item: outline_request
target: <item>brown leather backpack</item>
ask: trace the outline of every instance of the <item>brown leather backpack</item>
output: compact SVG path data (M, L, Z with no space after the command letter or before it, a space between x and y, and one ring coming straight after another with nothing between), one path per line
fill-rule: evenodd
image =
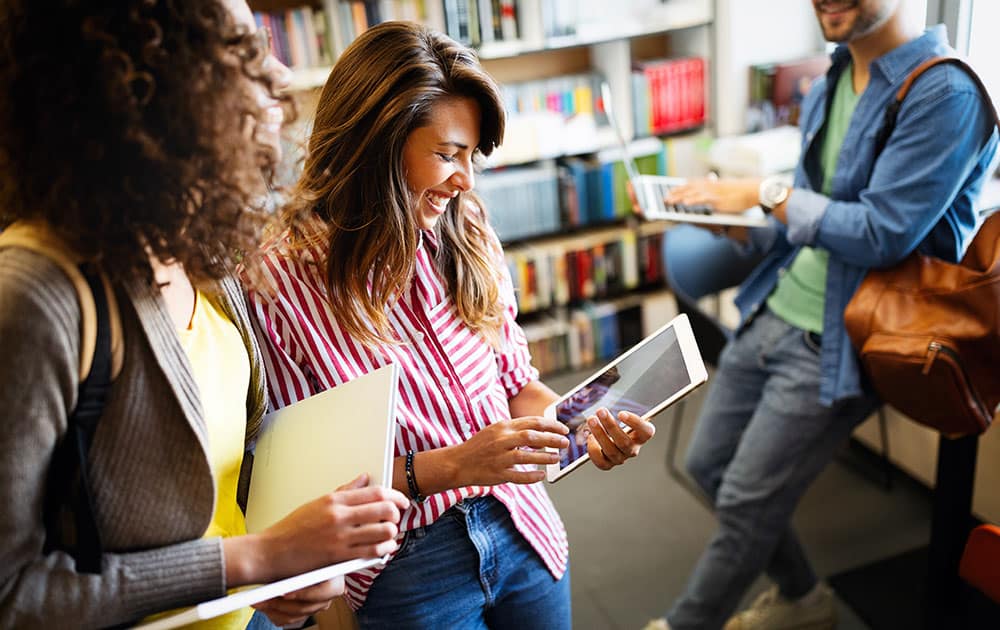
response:
M956 264L914 252L900 264L888 269L870 270L844 311L845 326L873 387L883 400L914 420L948 435L979 434L987 429L1000 404L1000 212L986 219L960 263ZM895 121L895 115L912 82L928 68L939 63L953 63L965 69L974 78L995 119L997 115L982 83L968 66L956 58L934 58L919 66L904 82L886 116L886 122L877 139L877 152L883 147Z

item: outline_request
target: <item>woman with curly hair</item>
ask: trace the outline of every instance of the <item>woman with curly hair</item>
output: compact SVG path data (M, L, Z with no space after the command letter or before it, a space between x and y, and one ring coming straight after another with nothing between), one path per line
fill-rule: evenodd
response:
M474 53L444 36L412 23L388 22L369 29L355 40L336 64L322 91L305 166L286 213L288 231L265 256L259 288L250 296L270 378L272 401L279 408L392 362L401 366L393 485L413 500L400 521L405 534L399 553L384 567L347 576L347 597L363 628L570 628L567 540L563 526L540 481L544 475L536 466L558 462L558 454L539 449L567 447L564 425L541 415L556 398L531 365L524 334L516 322L514 294L499 242L473 192L473 161L501 143L505 114L497 85L481 68ZM616 419L604 409L591 419L590 457L605 470L633 456L652 434L653 425L628 412ZM619 419L631 426L631 434L618 427Z
M396 523L406 500L396 491L366 487L363 475L347 488L315 499L263 533L246 535L236 485L247 472L243 452L259 430L266 398L263 370L241 290L229 276L243 256L254 251L266 214L261 207L276 160L283 103L278 94L281 73L243 0L136 0L102 4L69 0L9 0L0 9L0 223L11 232L31 230L104 278L106 298L122 334L113 356L121 371L110 386L84 467L89 470L94 522L104 549L97 572L79 568L74 520L43 518L48 502L63 499L47 492L47 477L77 404L83 315L74 285L53 259L20 246L0 249L0 403L5 419L0 445L0 628L94 628L133 622L160 611L224 595L229 588L273 580L350 558L375 556L395 550ZM260 606L276 623L288 623L322 609L339 588L329 583ZM247 609L213 621L208 628L244 628L253 612Z

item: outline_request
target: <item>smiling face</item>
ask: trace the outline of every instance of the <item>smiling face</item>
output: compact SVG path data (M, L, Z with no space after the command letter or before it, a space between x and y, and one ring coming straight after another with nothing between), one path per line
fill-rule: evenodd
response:
M412 131L406 139L403 149L403 166L408 187L417 202L414 210L417 224L420 229L429 230L435 226L440 216L446 212L451 201L461 192L471 191L474 185L473 156L480 139L480 108L474 99L455 97L439 101L432 106L427 124Z
M899 6L899 0L813 0L814 8L825 39L830 42L845 43L857 40L873 33L888 22Z

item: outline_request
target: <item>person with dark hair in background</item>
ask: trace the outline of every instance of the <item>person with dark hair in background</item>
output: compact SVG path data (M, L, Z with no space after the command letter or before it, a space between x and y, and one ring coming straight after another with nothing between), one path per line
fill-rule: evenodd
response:
M475 159L492 151L502 140L505 117L498 86L481 68L473 52L444 36L416 24L388 21L364 32L349 46L334 67L321 94L303 174L291 196L286 215L287 232L275 241L261 266L263 279L250 298L264 347L274 406L281 407L392 362L400 366L394 485L413 500L400 521L405 535L399 551L383 569L371 569L347 577L347 597L363 628L570 628L567 544L564 528L543 486L540 466L556 462L559 455L539 449L566 447L565 426L541 414L558 397L537 379L522 330L515 321L516 305L501 246L473 190ZM633 457L654 432L651 424L628 412L615 419L604 409L591 418L590 457L604 470ZM618 426L619 419L632 429L628 434Z
M830 589L819 581L792 529L791 518L799 499L853 431L875 408L878 401L864 387L859 364L843 324L843 311L869 268L891 267L915 250L957 263L979 226L975 203L998 146L992 118L972 78L954 65L937 65L915 82L882 153L875 158L875 137L888 105L909 73L927 58L953 54L942 26L924 31L907 20L905 0L811 0L825 39L838 43L828 74L814 83L801 111L802 155L791 186L778 178L692 181L672 191L668 203L707 204L719 212L741 212L757 203L771 216L770 227L750 230L748 245L768 254L743 284L736 300L743 320L735 338L723 352L688 451L687 470L715 504L719 527L667 617L650 623L648 628L677 630L831 628L835 625L834 597ZM761 572L776 583L746 611L729 618Z
M70 278L50 256L16 244L0 249L0 405L5 419L0 446L0 628L98 628L134 622L160 611L226 595L227 589L282 578L346 559L391 553L405 497L393 490L367 487L363 475L343 489L315 499L264 532L246 536L237 483L250 471L245 451L258 433L266 402L264 374L241 288L229 277L243 256L254 253L267 215L260 207L275 160L284 104L277 95L282 73L243 0L140 0L106 3L47 0L10 0L0 10L0 226L50 243L103 278L111 312L122 332L113 356L121 371L110 386L87 458L96 529L102 541L99 573L77 570L75 530L42 517L47 497L46 480L76 406L84 313ZM291 623L325 607L344 587L333 580L259 605L275 623ZM246 608L198 627L245 628L254 611Z

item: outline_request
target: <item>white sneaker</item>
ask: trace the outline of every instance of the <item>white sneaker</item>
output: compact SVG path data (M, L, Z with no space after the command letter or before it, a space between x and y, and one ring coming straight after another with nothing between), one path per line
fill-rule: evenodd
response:
M670 627L665 618L660 618L649 621L643 630L670 630Z
M731 617L723 630L832 630L836 625L836 609L832 590L824 584L820 584L815 597L810 597L811 602L807 604L788 600L781 596L776 586L761 594L748 609Z

